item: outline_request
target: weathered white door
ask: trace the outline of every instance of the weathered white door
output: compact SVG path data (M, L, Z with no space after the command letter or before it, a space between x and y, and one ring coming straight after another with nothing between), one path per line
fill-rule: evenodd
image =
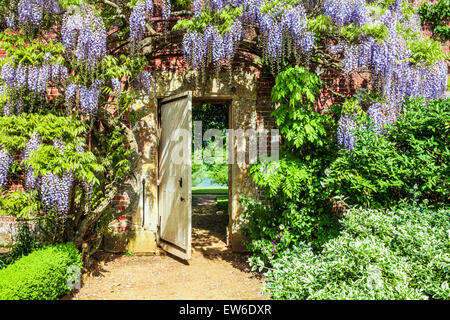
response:
M187 92L182 94L166 98L160 102L161 120L161 130L159 150L158 204L159 212L159 246L166 251L186 260L191 258L191 164L192 160L191 156L192 150L191 142L192 138L192 92Z

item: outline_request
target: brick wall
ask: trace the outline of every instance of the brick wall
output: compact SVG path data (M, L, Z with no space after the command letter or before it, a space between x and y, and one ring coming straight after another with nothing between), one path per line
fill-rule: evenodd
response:
M276 127L274 119L270 114L274 109L270 96L271 89L274 84L274 78L269 76L263 76L260 70L255 70L259 75L257 87L256 116L257 126L259 128L271 129ZM175 72L185 70L186 64L183 58L182 51L179 43L166 47L155 54L149 57L147 69L152 72L160 70L169 70ZM353 93L359 87L368 87L367 81L363 75L356 75L348 77L336 70L329 69L322 76L323 81L334 91L340 94L347 95ZM130 205L130 198L126 192L121 192L112 202L111 208L114 212L115 219L110 224L110 228L115 231L120 232L129 231L132 224L130 214L125 214ZM322 90L316 109L326 108L335 103L343 102L343 98L328 91ZM16 228L17 224L13 217L0 217L0 247L2 244L2 237L10 239L6 235L8 230ZM157 22L156 30L169 29L180 17L171 19L171 21L162 21L160 17L154 17L153 20ZM57 90L49 87L48 92L49 96L60 94ZM420 5L424 0L417 0L412 2L416 6ZM0 59L5 57L5 51L0 48ZM444 50L449 52L449 42L444 44ZM429 28L425 28L424 33L431 36ZM247 53L243 53L243 59L247 58L252 59ZM20 183L16 182L12 184L17 187L21 187ZM239 63L235 63L233 67L240 68ZM160 8L156 12L160 16ZM428 1L432 3L436 1ZM156 148L153 152L157 152Z

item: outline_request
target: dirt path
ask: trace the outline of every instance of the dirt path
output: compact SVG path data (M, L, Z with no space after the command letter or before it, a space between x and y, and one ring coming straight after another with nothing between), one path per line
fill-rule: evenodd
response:
M191 261L187 264L169 255L141 256L105 255L106 260L96 275L92 275L86 279L80 291L74 295L72 299L149 299L153 300L164 299L199 299L203 300L222 299L251 300L268 299L267 295L261 295L262 279L257 274L251 273L247 264L245 255L232 253L226 245L226 227L228 219L227 214L217 214L215 196L211 195L193 196L193 236L192 240L193 252Z

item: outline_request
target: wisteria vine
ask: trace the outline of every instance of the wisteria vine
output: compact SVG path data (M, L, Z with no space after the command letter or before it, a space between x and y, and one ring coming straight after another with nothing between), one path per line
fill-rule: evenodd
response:
M369 24L386 26L387 35L382 42L369 35L365 35L356 43L343 42L330 46L330 52L334 54L343 53L343 67L346 74L361 72L367 72L371 74L371 86L373 90L379 92L384 102L374 104L368 108L367 115L372 120L374 130L383 135L385 126L393 123L398 117L402 109L402 101L407 98L412 98L422 96L428 99L434 99L442 97L445 93L447 88L447 65L444 59L438 59L430 65L424 62L418 64L411 62L412 53L405 36L401 34L401 30L408 30L412 33L420 31L420 23L417 15L407 16L402 9L403 1L397 0L379 16L370 13L366 1L362 0L343 0L335 1L327 0L324 5L324 13L330 17L337 26L353 25L362 26ZM338 141L341 146L349 150L355 146L355 126L354 115L344 114L339 122L339 132Z

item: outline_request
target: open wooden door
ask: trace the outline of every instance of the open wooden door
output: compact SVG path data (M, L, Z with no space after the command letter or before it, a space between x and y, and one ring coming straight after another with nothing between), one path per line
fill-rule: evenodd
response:
M160 102L160 116L161 130L159 150L158 204L159 212L158 241L161 248L168 252L186 260L191 258L191 188L192 144L192 92L182 94L166 98Z

